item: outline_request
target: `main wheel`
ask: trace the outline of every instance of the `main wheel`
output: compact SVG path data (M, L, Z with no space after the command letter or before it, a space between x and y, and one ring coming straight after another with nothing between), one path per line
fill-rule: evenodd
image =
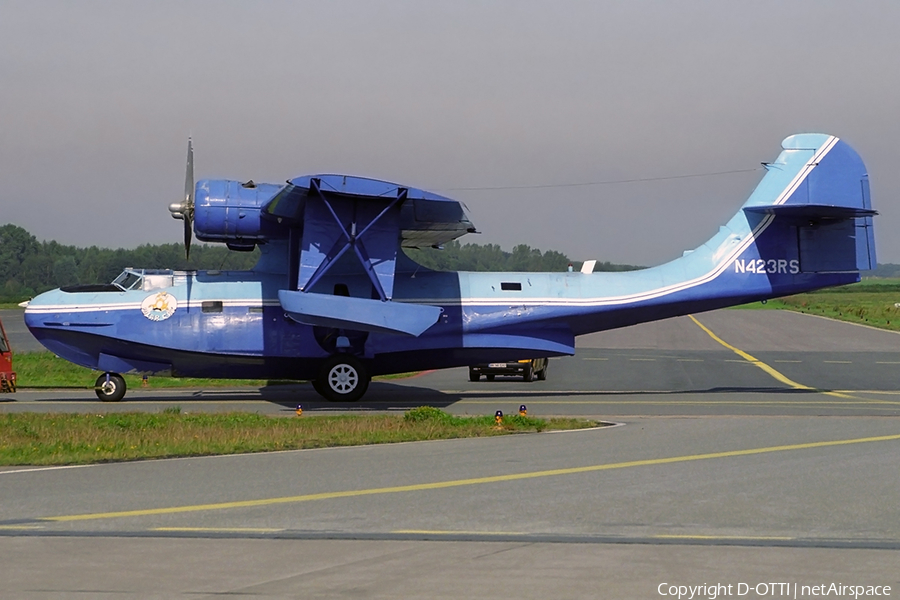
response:
M123 399L126 392L126 384L124 379L121 375L114 373L105 373L98 378L95 385L95 390L98 397L101 401L108 402L117 402Z
M525 382L532 382L534 379L534 373L533 364L529 363L525 368L523 374L523 378Z
M370 378L362 362L351 355L337 354L328 359L321 368L314 387L323 397L332 402L354 402L360 399L366 391Z
M479 381L481 377L480 373L476 372L473 368L469 367L469 381L471 382L475 382Z
M547 361L544 365L544 367L536 373L536 377L539 381L543 381L546 380L547 374L547 369L549 365L549 361Z

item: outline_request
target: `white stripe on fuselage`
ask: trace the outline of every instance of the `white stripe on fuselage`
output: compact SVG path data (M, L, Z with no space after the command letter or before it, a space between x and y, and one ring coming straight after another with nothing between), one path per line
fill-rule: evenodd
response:
M141 310L141 303L128 302L130 303L109 304L47 305L29 306L24 312L34 314L46 314L58 312L74 313L119 310ZM247 307L280 306L278 299L262 300L258 298L242 299L224 299L208 298L201 300L193 300L189 302L178 301L178 307L197 308L202 308L203 302L222 302L223 307ZM151 291L147 294L155 293Z
M765 231L774 219L774 215L766 215L757 225L719 264L706 274L696 278L647 291L619 296L571 299L559 298L537 298L521 299L488 297L490 298L467 298L460 301L463 306L479 305L484 306L532 306L543 305L560 306L609 306L653 299L707 283L717 277ZM840 139L831 135L828 140L819 148L813 156L776 198L773 204L780 205L786 202L817 165Z
M460 299L439 298L394 299L398 302L452 306L577 306L581 307L600 306L612 306L639 301L650 300L705 284L715 279L767 229L776 216L770 214L765 216L755 228L710 271L696 278L642 292L610 297L570 298L548 297L544 298L484 297L472 297ZM840 139L831 135L807 163L781 192L772 204L780 205L785 203L825 156ZM123 304L45 305L27 307L26 313L43 314L59 312L76 313L117 310L140 310L141 302ZM203 301L221 301L223 306L238 307L280 306L278 299L208 299L194 300L184 304L179 300L179 307L200 308ZM540 273L530 273L532 277Z

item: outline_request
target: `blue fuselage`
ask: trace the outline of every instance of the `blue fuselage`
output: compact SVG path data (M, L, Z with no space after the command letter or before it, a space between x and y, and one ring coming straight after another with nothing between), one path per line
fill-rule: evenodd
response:
M332 205L307 202L302 251L296 237L258 239L263 258L250 272L126 272L112 285L55 290L36 297L26 309L26 323L36 338L57 355L79 364L106 372L169 372L179 376L312 379L329 356L348 353L364 362L370 375L574 353L574 336L659 319L859 281L859 272L876 265L868 176L860 157L847 145L830 135L802 134L785 139L782 152L740 211L705 244L669 263L649 269L622 273L499 273L437 272L422 268L397 251L405 225L439 213L446 200L416 192L420 205L398 204L410 191L403 187L381 215L393 214L392 226L371 230L364 246L339 218L331 225L315 211ZM270 203L270 217L289 221L291 203L309 197L287 186ZM366 205L347 200L345 209L356 218ZM427 228L417 233L427 241L439 233ZM238 187L242 194L259 194L261 188ZM333 237L346 245L326 251ZM338 185L341 178L322 179Z
M370 363L372 375L574 353L574 336L821 287L858 281L858 273L824 275L782 272L756 272L757 256L750 257L733 259L719 275L687 286L683 278L687 257L653 269L621 273L507 273L433 272L406 262L396 275L394 302L425 304L442 308L440 319L421 336L357 332L301 324L289 318L278 302L278 290L285 286L285 275L250 272L176 272L145 278L128 291L50 291L32 300L26 312L26 323L37 339L58 356L93 369L117 372L169 372L177 376L304 379L314 377L320 362L336 351L339 336ZM370 285L365 275L344 275L323 283L328 287L345 286L352 293ZM172 300L164 311L145 310L161 293ZM747 272L748 261L753 261L753 272Z

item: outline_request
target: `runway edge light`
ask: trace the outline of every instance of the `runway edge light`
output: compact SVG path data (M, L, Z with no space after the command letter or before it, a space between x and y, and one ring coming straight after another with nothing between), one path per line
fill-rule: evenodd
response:
M526 405L522 404L519 408L519 416L523 417L527 416L527 409Z

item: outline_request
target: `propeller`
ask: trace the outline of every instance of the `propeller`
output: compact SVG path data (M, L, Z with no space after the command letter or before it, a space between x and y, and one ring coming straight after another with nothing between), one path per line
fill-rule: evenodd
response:
M168 208L173 218L183 220L184 224L184 242L186 255L186 259L189 259L190 248L192 237L192 226L194 214L194 189L192 140L189 138L188 143L184 198L183 202L170 204Z

